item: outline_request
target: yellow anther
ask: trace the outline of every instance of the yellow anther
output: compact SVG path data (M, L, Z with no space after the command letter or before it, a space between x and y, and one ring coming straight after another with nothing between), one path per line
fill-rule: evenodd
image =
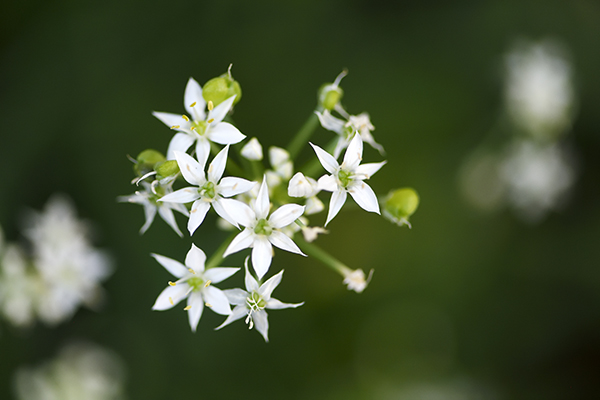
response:
M209 100L208 103L208 105L207 106L209 111L213 110L214 106L213 102Z
M207 123L209 123L209 124L213 122L214 122L214 118L212 118L208 120Z
M169 301L171 305L175 305L174 304L172 297L169 297Z
M194 102L189 106L191 107L193 107L198 103Z
M189 122L189 118L185 115L182 115L182 118L187 122Z
M210 308L212 308L212 305L208 303L205 303L206 306Z
M180 127L180 125L175 125L171 126L171 129L179 129Z
M170 281L167 283L171 286L176 286L176 283L171 281Z
M195 131L196 129L195 125L194 127L193 125L191 128L192 131Z
M191 309L192 307L193 306L189 305L185 307L184 310L187 311Z
M204 286L205 288L209 286L210 285L212 281L210 280L208 280L205 284Z
M192 268L189 268L188 271L193 274L197 274L196 273Z

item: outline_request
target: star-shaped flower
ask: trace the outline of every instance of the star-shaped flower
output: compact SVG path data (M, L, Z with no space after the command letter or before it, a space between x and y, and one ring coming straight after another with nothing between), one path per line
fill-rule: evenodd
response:
M227 212L241 225L246 229L236 236L224 253L224 257L246 248L252 248L252 263L259 279L265 275L269 268L273 255L272 245L290 252L306 256L298 247L281 229L291 224L303 214L305 207L295 204L286 204L278 208L268 218L270 205L267 182L264 177L256 199L252 208L241 202L232 203Z
M154 310L166 310L172 308L187 297L187 305L185 309L188 313L188 318L191 329L195 332L203 311L205 304L215 312L222 315L230 315L231 311L228 300L223 292L211 284L219 283L236 273L240 268L222 267L212 268L205 270L206 254L193 244L186 257L184 265L173 259L157 254L151 254L165 269L178 279L176 282L169 282L169 286L161 292L152 308Z
M210 141L224 145L238 143L246 137L232 124L222 121L231 108L235 99L235 95L229 98L213 108L212 101L207 104L202 96L201 86L194 79L190 78L185 89L184 100L184 105L190 116L161 112L153 112L154 116L171 128L179 132L172 139L167 150L167 160L175 159L175 151L185 152L196 141L196 155L201 164L205 164L210 152ZM208 115L204 112L207 105Z
M188 228L191 236L203 221L211 205L217 213L221 217L237 227L237 222L228 213L232 204L239 201L225 198L243 193L251 189L256 183L241 178L231 177L221 178L225 169L229 145L227 146L217 154L209 166L207 177L204 171L205 163L196 161L187 153L176 151L175 155L181 172L185 180L196 187L188 187L180 189L163 197L159 201L166 203L186 203L194 201L190 213Z
M333 192L330 202L329 210L325 227L335 217L345 203L348 192L359 206L367 211L380 214L377 197L371 188L363 181L368 179L380 169L387 162L373 163L359 165L362 159L363 143L360 135L355 134L346 151L341 166L334 157L318 146L311 144L318 158L323 166L331 175L325 175L320 178L318 182L321 189Z
M280 284L283 274L283 270L278 273L261 285L250 273L248 267L248 258L246 258L245 267L245 284L246 290L238 289L231 289L223 291L231 304L235 306L232 312L220 326L215 329L219 330L229 324L246 316L246 322L251 330L254 325L264 338L268 343L268 315L265 309L275 309L296 308L304 304L303 302L294 304L284 303L276 299L271 297L272 291Z
M137 191L131 195L118 197L118 202L126 202L143 205L145 214L145 222L140 230L140 234L145 233L152 223L155 217L157 212L166 223L181 237L183 236L176 223L173 210L177 211L187 216L190 215L183 204L158 202L158 199L165 195L172 192L171 186L172 182L165 185L160 185L157 180L150 184L141 180L140 184L144 187L144 191Z

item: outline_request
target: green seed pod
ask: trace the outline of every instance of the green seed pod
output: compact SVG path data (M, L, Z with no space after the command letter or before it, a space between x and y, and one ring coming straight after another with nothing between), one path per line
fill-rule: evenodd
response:
M151 149L147 149L138 154L134 168L134 172L140 177L149 172L153 170L156 163L161 162L166 160L163 154L155 150Z
M326 109L330 111L334 109L335 105L339 103L343 95L343 91L339 86L330 83L322 85L318 92L318 99L319 105Z
M180 171L179 167L176 160L168 160L163 162L157 163L154 169L157 173L157 179L161 180L168 177L172 177L179 173Z
M407 224L410 228L409 217L417 210L419 203L419 197L415 190L411 188L400 188L402 189L397 189L390 192L384 201L383 215L390 220L400 226Z
M229 72L218 77L212 79L205 83L202 90L202 95L206 102L212 101L213 105L216 106L233 95L237 95L233 103L234 105L238 103L242 96L241 88L238 82L234 80Z

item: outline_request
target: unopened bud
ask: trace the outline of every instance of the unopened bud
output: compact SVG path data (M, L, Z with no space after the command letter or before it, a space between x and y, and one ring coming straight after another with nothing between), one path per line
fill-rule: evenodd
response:
M263 159L263 154L262 147L259 141L255 138L250 139L246 145L241 149L241 155L247 159L252 160L259 161Z
M400 188L402 189L397 189L389 193L384 202L383 215L400 226L405 224L411 227L408 218L417 210L419 203L419 197L415 190L411 188Z
M232 96L237 95L233 103L234 105L238 103L242 96L241 88L238 82L234 80L229 72L218 77L212 79L205 83L202 89L202 95L206 102L212 101L215 107L216 106Z
M156 164L155 169L157 173L157 177L159 180L165 178L174 176L180 172L179 167L176 160L169 160Z
M136 163L134 166L134 171L138 176L142 176L153 170L155 165L160 162L166 161L163 154L155 150L151 149L147 149L138 154L136 159Z

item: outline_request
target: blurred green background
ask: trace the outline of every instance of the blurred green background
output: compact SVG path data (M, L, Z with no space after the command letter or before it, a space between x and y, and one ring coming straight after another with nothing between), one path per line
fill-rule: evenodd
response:
M12 376L17 366L34 365L55 355L66 341L83 338L118 352L127 367L127 392L130 399L202 398L294 399L600 399L600 250L600 199L600 3L592 0L496 1L231 1L27 1L3 3L0 14L0 98L2 195L0 202L0 222L9 240L19 240L18 215L26 208L40 209L54 191L72 196L80 216L96 222L98 245L111 251L117 269L104 285L109 296L101 312L80 310L70 322L51 329L40 325L25 331L0 324L0 398L12 398ZM388 164L370 181L377 194L402 185L417 188L422 205L412 219L413 229L399 228L373 214L356 212L335 220L319 243L352 267L377 270L368 289L360 295L346 290L338 276L320 264L277 251L273 266L287 270L275 297L287 302L306 301L298 310L270 311L270 344L240 322L214 333L222 317L206 311L196 334L191 333L183 311L152 312L150 307L170 276L148 254L154 252L182 260L192 241L188 235L180 240L160 218L143 237L137 233L143 222L142 207L116 203L116 196L133 193L131 164L126 157L149 147L165 150L172 133L149 113L156 111L182 112L183 89L190 75L202 83L225 71L230 62L244 94L234 113L237 125L248 137L258 136L264 146L285 146L315 106L316 90L346 68L344 104L351 113L368 111L376 128L375 138L386 147ZM507 210L485 215L464 202L457 183L458 168L496 122L503 101L502 58L516 38L558 38L569 50L573 64L579 108L570 136L581 170L566 208L535 225L525 224ZM200 227L192 240L209 254L221 243L208 227ZM331 135L319 129L315 141L324 144ZM369 148L364 157L379 162L380 156ZM244 258L240 255L227 260L232 266ZM241 273L226 283L242 283Z

